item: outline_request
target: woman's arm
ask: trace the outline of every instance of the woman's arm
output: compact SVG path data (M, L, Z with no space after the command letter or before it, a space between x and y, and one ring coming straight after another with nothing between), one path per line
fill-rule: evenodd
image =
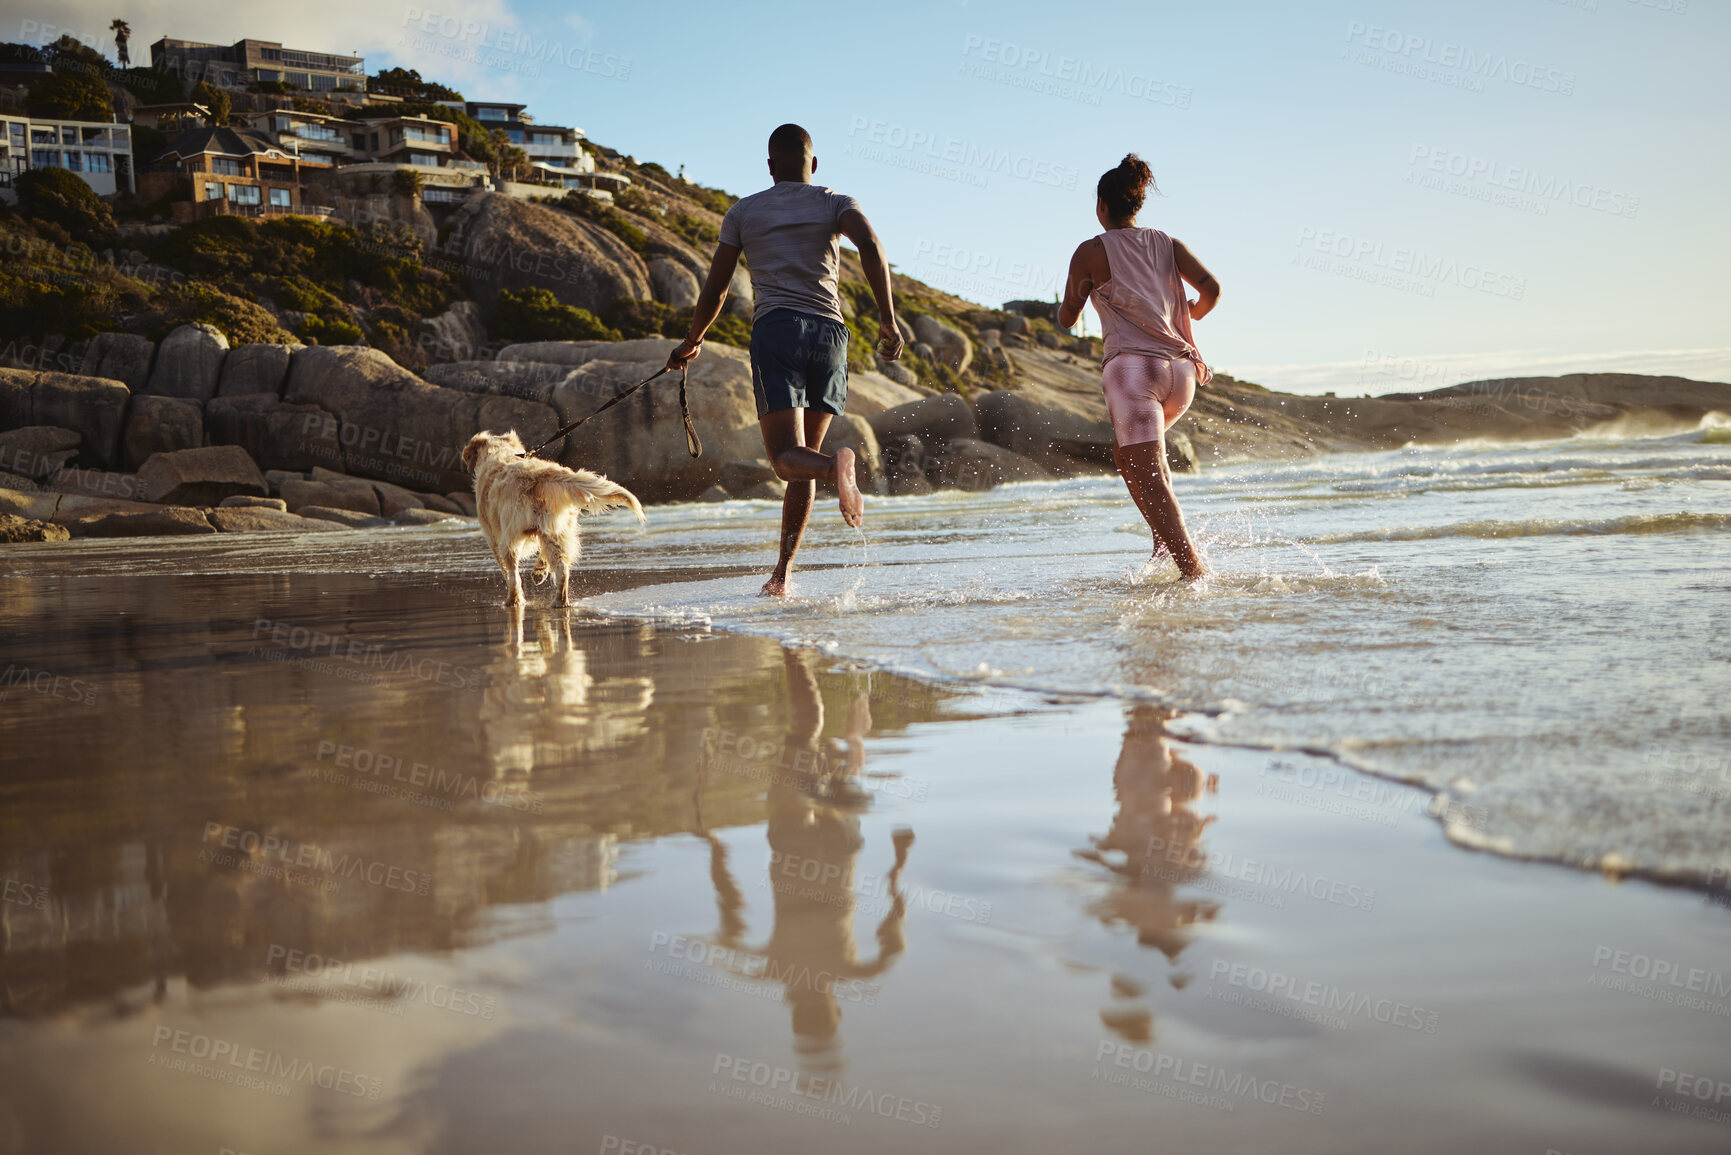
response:
M1078 321L1083 307L1096 285L1106 281L1104 244L1096 236L1080 245L1071 259L1064 299L1057 312L1057 325L1068 330Z
M1219 299L1221 289L1218 281L1187 248L1183 243L1173 239L1174 253L1179 272L1183 279L1198 290L1198 299L1190 304L1190 316L1192 320L1200 319L1213 309Z

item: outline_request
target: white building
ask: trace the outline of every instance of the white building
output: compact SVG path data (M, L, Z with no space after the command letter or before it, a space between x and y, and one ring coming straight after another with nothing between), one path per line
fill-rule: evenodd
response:
M33 168L58 167L77 173L99 196L110 197L120 192L135 192L130 125L118 123L52 120L0 114L0 199L16 203L15 177Z

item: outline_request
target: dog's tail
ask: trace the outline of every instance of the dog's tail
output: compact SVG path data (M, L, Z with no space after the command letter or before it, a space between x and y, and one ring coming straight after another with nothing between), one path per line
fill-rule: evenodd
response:
M574 506L579 512L616 507L630 508L641 524L647 522L640 502L630 491L600 475L587 470L574 470L570 476L546 476L537 481L535 495L537 502L555 516Z

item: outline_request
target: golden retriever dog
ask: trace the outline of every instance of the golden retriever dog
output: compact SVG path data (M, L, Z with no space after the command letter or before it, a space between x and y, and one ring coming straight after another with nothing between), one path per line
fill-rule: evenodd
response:
M589 510L623 506L632 510L641 524L646 519L638 499L624 488L591 471L571 469L537 457L523 457L524 447L515 431L504 433L480 432L469 441L462 453L463 464L474 474L478 522L508 583L507 605L521 605L524 599L518 566L525 555L538 551L540 555L532 577L538 585L556 571L557 587L556 606L569 606L569 578L580 552L578 514Z

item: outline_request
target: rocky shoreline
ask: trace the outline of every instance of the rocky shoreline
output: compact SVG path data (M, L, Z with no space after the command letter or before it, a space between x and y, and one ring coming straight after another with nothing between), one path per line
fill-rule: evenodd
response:
M312 532L418 524L474 515L460 450L475 431L514 429L531 445L660 368L674 343L671 339L542 342L507 346L492 360L435 364L420 378L369 346L246 345L234 348L211 326L186 324L156 344L134 334L104 333L87 342L79 374L0 368L0 541L231 532ZM1169 461L1180 472L1223 461L1488 439L1527 440L1569 436L1600 427L1654 432L1696 424L1709 412L1731 412L1731 385L1619 373L1477 382L1426 393L1354 399L1282 395L1219 374L1170 438ZM849 413L834 423L824 448L852 447L868 493L904 495L1111 471L1112 442L1094 362L1059 348L1019 343L1013 358L994 342L990 347L1015 373L1014 389L938 394L872 371L850 376ZM598 469L652 502L779 497L784 488L764 459L745 351L712 342L691 369L689 393L706 454L690 459L679 432L678 380L664 377L550 452L566 465Z

